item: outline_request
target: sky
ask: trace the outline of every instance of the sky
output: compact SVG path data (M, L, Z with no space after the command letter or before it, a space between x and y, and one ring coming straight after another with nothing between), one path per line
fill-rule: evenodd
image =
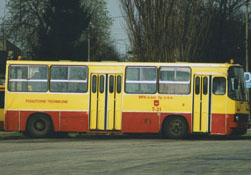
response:
M111 37L114 41L114 43L118 51L121 55L121 56L125 55L129 48L129 43L125 28L126 25L122 16L120 7L119 0L106 0L107 2L107 8L113 21L113 25L111 27ZM8 0L0 0L0 17L3 17L6 13L7 15L7 11L5 8L5 4L6 4Z
M0 0L0 15L1 17L4 16L4 9L6 8L4 8L7 0ZM110 0L108 0L108 1L109 1Z
M115 41L115 45L116 45L119 52L120 53L123 55L124 54L128 51L129 47L129 43L128 38L126 32L126 26L123 16L122 18L121 10L119 2L119 0L106 0L107 2L107 9L109 10L110 14L110 16L113 20L113 24L111 28L111 36Z

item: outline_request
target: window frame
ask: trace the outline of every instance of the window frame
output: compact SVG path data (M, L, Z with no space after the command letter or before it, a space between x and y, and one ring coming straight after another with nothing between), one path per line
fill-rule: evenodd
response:
M191 83L192 71L191 67L187 67L173 66L161 66L157 69L159 70L158 75L158 93L161 94L177 95L189 95L191 92ZM181 69L189 69L190 76L189 77L189 81L179 81L181 80L177 81L173 80L174 81L169 80L161 81L160 72L161 72L161 68L164 68L162 67L167 68L171 68L175 69L175 71L176 73L176 70ZM165 84L187 84L189 85L189 89L188 93L166 93L160 92L160 86L161 82L165 82Z
M48 92L49 90L49 77L50 69L48 65L42 64L11 64L13 65L9 65L8 70L8 88L7 86L8 91L13 92L19 92L36 93L41 93ZM28 82L26 83L35 82L47 82L47 86L46 90L42 91L28 91L30 90L24 91L14 91L10 89L10 82ZM47 79L37 79L29 77L30 73L30 67L46 67L47 69ZM21 79L15 78L10 78L11 73L11 67L27 67L27 78L19 78ZM27 83L27 89L29 89L29 85Z
M125 81L124 86L124 92L128 94L156 94L158 91L158 67L154 66L126 66L125 71L125 78L124 83ZM128 68L154 68L156 71L155 84L155 88L155 92L151 93L135 92L127 92L126 90L127 86L127 82L131 83L132 84L154 84L154 83L140 83L141 82L149 82L152 80L142 80L144 81L136 80L127 80L127 72Z
M217 95L217 96L220 95L226 95L227 89L227 78L225 77L215 76L217 77L213 77L212 82L213 83L212 90L212 94ZM225 80L225 87L224 94L216 94L215 91L214 80L217 78L224 78Z
M53 93L72 93L74 94L79 93L83 94L81 93L88 93L88 85L89 71L89 67L85 65L51 65L50 68L50 76L49 81L50 85L49 87L49 91ZM76 91L78 92L70 91L52 91L51 88L51 84L52 82L67 83L86 83L86 87L85 91L80 92ZM72 67L81 67L86 68L86 79L84 80L72 80L68 79L70 78L69 69ZM65 79L52 79L52 73L51 69L54 67L67 67L68 71L67 76L67 80Z

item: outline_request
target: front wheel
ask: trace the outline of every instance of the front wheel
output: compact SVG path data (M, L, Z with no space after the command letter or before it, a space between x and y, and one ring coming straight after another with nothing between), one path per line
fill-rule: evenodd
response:
M32 116L28 119L27 126L27 131L30 136L33 137L37 138L48 137L52 134L53 128L52 122L49 116L42 114L36 114Z
M186 120L184 118L180 117L176 116L178 117L171 117L165 120L163 126L163 135L168 138L175 139L181 139L185 138L188 134L188 126Z

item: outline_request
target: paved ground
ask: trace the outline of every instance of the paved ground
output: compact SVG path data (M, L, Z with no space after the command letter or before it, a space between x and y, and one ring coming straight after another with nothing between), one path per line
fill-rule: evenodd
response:
M0 175L33 175L56 174L60 175L75 174L79 174L83 175L87 174L118 175L125 174L136 175L147 174L151 175L160 174L166 175L179 174L208 174L212 175L221 174L251 174L251 137L240 137L234 138L230 137L221 137L191 138L187 140L170 140L152 136L82 136L74 138L54 139L30 139L22 137L8 137L0 140Z

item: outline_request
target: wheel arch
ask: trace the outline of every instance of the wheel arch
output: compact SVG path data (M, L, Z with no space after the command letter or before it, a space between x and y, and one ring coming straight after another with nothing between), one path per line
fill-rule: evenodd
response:
M26 122L25 126L25 130L27 130L27 125L29 120L34 117L41 116L47 117L51 122L51 123L53 127L52 129L54 130L54 126L53 121L50 115L46 113L42 112L35 112L31 114L30 114L27 119Z
M27 119L26 121L25 128L25 132L27 133L29 119L30 121L33 117L34 118L38 116L41 116L49 119L51 123L52 127L51 129L54 131L54 124L52 118L48 113L39 112L35 112L31 114L30 114Z
M182 115L176 115L173 114L165 116L162 122L161 128L162 127L163 129L163 125L165 121L171 118L173 118L177 117L182 118L186 121L187 125L188 126L189 126L188 123L188 121L186 117Z

